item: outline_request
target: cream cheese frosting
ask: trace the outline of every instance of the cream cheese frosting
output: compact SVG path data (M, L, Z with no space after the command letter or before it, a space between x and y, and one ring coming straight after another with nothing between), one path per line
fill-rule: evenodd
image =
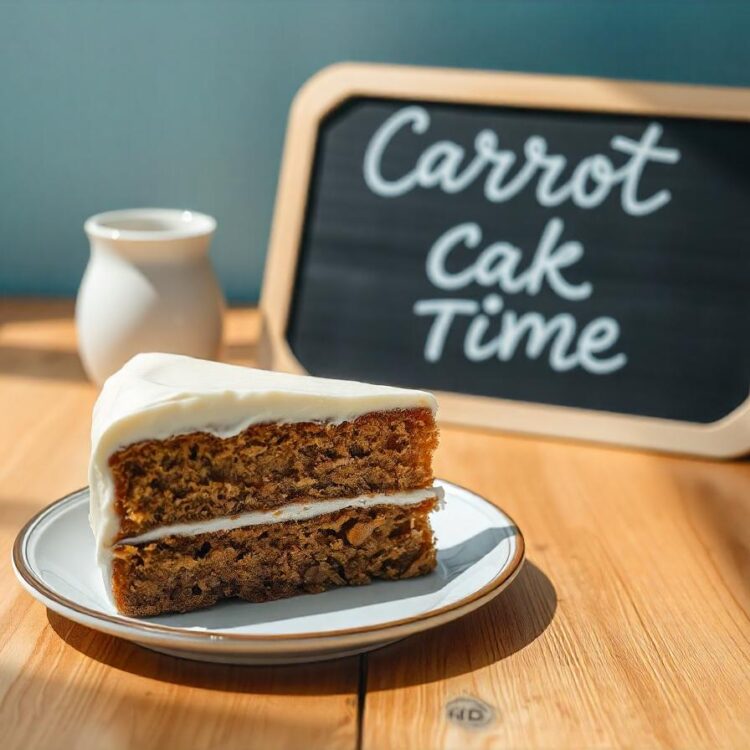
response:
M124 446L146 439L163 439L173 435L201 431L224 437L235 435L252 425L270 422L292 423L312 421L345 422L370 412L425 407L436 413L436 399L428 392L354 382L278 373L196 359L174 354L148 353L135 356L106 381L94 408L92 424L92 446L89 470L90 498L90 523L96 539L97 557L107 579L112 545L119 528L119 519L114 508L114 488L108 461L110 456Z
M153 541L169 536L193 536L199 534L230 530L257 525L305 520L346 509L365 509L380 505L406 506L419 503L430 498L437 498L441 504L445 493L440 486L431 488L385 494L364 495L352 498L291 503L276 509L249 512L233 516L189 523L182 523L158 527L142 534L121 540L116 544L139 544Z

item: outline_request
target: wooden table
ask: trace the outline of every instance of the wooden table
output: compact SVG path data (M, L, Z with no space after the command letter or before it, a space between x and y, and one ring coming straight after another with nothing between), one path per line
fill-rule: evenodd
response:
M211 748L265 749L282 748L414 748L748 748L750 739L750 463L717 463L444 427L436 465L437 475L474 489L501 505L517 520L527 539L528 562L516 582L493 603L457 622L361 657L300 667L259 668L215 666L162 656L72 623L45 610L16 584L9 562L12 542L20 526L39 508L86 482L89 416L97 391L85 378L76 354L71 302L12 301L1 304L0 349L0 745L4 748ZM227 359L252 362L257 331L255 311L241 308L228 314ZM489 723L475 729L447 717L446 704L459 697L477 699L492 711Z

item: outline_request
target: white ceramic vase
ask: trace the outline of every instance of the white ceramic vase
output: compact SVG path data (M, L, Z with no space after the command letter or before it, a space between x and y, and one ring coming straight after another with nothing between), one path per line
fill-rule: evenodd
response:
M208 250L216 225L215 219L207 215L188 211L164 209L130 209L99 214L88 219L84 226L91 248L91 255L77 296L76 317L79 351L85 369L90 378L100 384L136 353L155 351L185 354L210 360L219 356L224 300L209 259Z

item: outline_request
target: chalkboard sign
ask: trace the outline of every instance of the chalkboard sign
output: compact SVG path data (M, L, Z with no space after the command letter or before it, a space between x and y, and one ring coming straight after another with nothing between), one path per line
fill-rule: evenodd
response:
M441 392L441 415L448 421L721 456L740 454L750 448L748 323L750 315L750 91L457 71L349 65L326 70L301 92L292 110L262 301L266 367L423 388Z

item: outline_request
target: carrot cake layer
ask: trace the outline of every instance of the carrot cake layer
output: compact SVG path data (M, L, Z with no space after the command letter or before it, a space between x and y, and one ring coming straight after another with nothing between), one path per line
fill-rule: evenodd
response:
M435 550L428 515L436 507L437 497L411 505L381 505L366 507L352 507L302 520L252 525L185 536L171 535L139 543L123 542L115 546L112 569L114 601L120 611L136 617L187 611L211 605L224 598L237 597L253 602L261 602L305 593L318 593L338 586L367 584L376 579L402 579L430 573L436 565Z

